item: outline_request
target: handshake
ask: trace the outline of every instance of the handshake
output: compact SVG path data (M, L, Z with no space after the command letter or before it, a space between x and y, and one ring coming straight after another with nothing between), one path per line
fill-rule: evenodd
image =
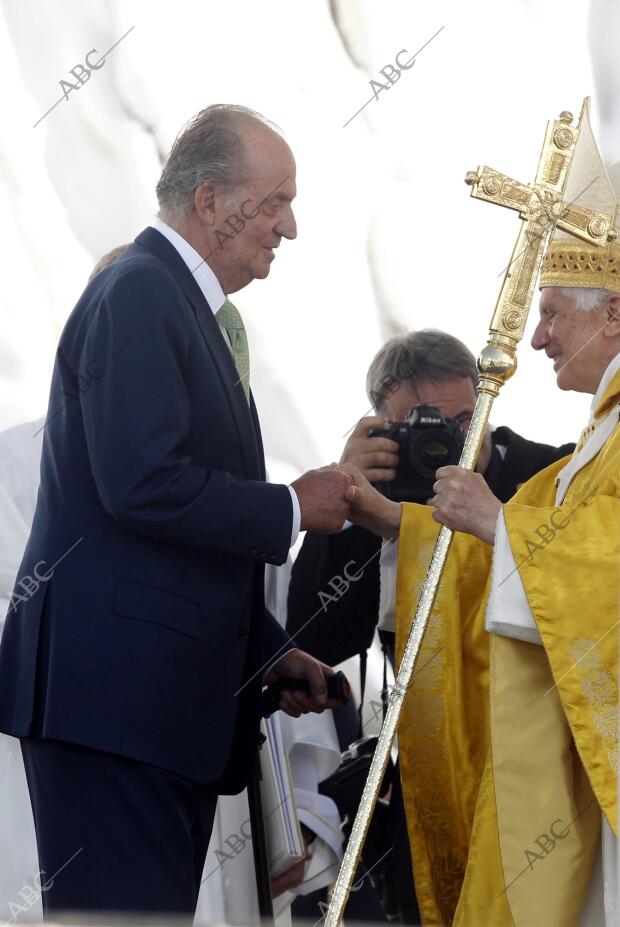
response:
M340 531L346 519L386 538L396 537L399 531L401 512L400 504L387 499L373 487L369 481L394 479L398 462L398 443L383 437L369 437L371 430L375 427L386 428L389 424L382 416L361 419L346 443L340 463L307 472L292 484L300 502L301 514L301 529L321 533L335 533Z
M399 537L402 505L387 498L369 482L394 480L398 464L398 445L387 437L369 435L375 427L386 428L389 423L380 416L361 419L346 443L340 463L307 472L292 484L299 499L301 511L301 529L321 533L335 533L341 530L346 519L386 539ZM437 470L433 497L427 501L434 509L433 520L454 530L469 533L492 545L501 504L488 487L482 475L456 466L446 466Z
M398 537L401 514L401 505L386 498L373 487L359 469L352 463L334 464L309 471L291 484L297 495L301 511L301 529L326 534L339 532L347 519L385 538Z

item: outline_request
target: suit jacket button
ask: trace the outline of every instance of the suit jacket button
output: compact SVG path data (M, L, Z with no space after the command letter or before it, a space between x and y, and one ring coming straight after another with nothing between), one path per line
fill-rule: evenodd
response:
M249 630L246 628L241 628L238 633L239 639L243 641L248 639L249 635Z
M257 555L258 553L258 549L254 547L252 547L251 549L250 547L249 553L252 555Z

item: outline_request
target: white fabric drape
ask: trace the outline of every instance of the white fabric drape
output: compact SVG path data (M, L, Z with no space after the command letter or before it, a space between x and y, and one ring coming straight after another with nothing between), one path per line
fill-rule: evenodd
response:
M0 920L18 923L42 918L39 871L34 825L19 740L0 733ZM0 432L0 634L30 529L38 490L43 420L38 420Z

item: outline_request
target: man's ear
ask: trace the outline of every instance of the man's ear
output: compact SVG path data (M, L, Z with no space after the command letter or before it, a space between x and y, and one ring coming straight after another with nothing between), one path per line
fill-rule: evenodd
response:
M610 299L609 303L606 309L606 316L607 322L605 326L605 332L611 336L620 336L620 293Z
M212 183L205 182L198 185L194 194L194 200L196 212L199 219L210 226L215 224L215 189Z

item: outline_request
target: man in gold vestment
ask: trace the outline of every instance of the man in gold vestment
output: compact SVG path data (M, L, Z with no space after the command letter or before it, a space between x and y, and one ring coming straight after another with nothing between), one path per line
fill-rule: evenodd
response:
M620 615L620 243L590 247L556 232L547 249L541 276L540 316L531 344L551 358L559 388L594 394L590 420L581 434L575 452L532 478L504 506L493 496L480 475L454 466L438 470L431 506L393 503L378 494L358 472L349 493L353 520L386 537L399 537L398 586L398 649L402 652L439 528L442 523L457 531L401 717L398 742L417 894L424 924L474 927L609 927L617 922L618 627ZM580 202L620 218L617 200L586 122L569 179L566 200L582 195Z

